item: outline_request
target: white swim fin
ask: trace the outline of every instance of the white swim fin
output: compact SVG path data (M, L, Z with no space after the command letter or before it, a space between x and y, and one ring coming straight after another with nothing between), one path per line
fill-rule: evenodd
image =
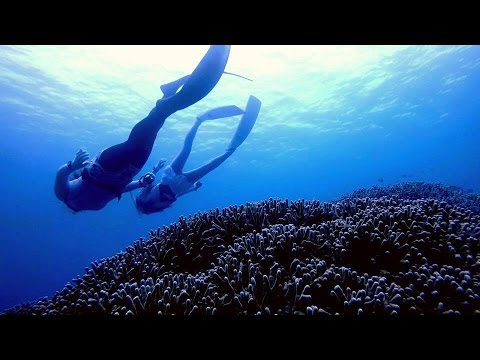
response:
M212 109L198 116L197 115L197 120L202 121L202 122L206 120L211 120L239 115L245 114L244 110L234 105L229 105L227 106L223 106Z
M227 146L227 151L234 150L243 143L250 133L257 119L261 106L261 101L254 96L250 96L248 101L244 115L243 115L228 147Z

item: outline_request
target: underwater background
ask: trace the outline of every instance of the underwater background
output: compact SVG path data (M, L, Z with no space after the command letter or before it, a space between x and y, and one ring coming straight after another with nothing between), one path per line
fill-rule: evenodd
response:
M150 158L140 175L151 169L160 158L173 159L196 115L214 107L233 104L244 108L250 93L262 100L262 109L250 136L226 162L202 179L203 186L199 191L187 194L162 213L139 216L128 193L100 211L73 213L54 196L53 187L56 170L83 147L92 157L105 148L124 141L135 124L148 114L161 94L159 86L191 72L209 47L203 46L1 46L0 51L0 157L2 168L0 218L0 310L53 293L77 276L93 261L114 255L153 229L176 222L178 218L206 210L274 198L331 201L356 189L378 185L384 186L409 181L425 181L457 186L468 192L480 192L479 110L480 106L480 46L232 46L226 71L250 78L253 82L225 74L211 93L198 103L169 117L160 131ZM200 128L185 170L197 167L224 151L239 121L236 117L206 122Z

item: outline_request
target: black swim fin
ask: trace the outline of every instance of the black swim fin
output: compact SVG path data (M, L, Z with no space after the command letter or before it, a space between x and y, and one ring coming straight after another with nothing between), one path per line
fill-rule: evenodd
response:
M164 98L169 97L173 95L177 92L179 88L185 84L191 76L192 75L186 75L184 76L167 84L163 84L159 87L162 92ZM235 76L241 78L251 81L253 81L253 80L238 74L233 73L224 71L223 73L229 75Z
M169 97L175 94L181 86L183 86L190 77L192 75L186 75L176 80L166 84L162 84L160 87L161 92L162 90L163 96L164 98Z
M178 92L173 96L168 97L158 101L157 106L163 106L171 111L175 112L184 109L201 100L213 89L220 79L225 69L229 57L230 49L230 45L212 45L189 77ZM168 94L172 92L168 87L164 89Z

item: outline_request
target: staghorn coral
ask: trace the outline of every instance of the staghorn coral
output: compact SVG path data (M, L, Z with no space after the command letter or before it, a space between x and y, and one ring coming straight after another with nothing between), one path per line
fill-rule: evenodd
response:
M74 280L75 286L69 283L50 299L45 298L7 310L5 314L112 314L116 315L195 314L211 315L218 314L300 314L315 315L340 314L480 314L480 216L477 212L449 203L451 188L443 188L437 184L406 185L393 187L392 194L379 198L350 196L332 203L300 200L296 201L270 199L266 201L213 210L188 217L181 217L177 223L150 232L148 240L142 238L115 256L92 263L83 276ZM412 186L420 193L443 194L440 198L401 198L400 194L413 193ZM380 195L377 189L361 191Z
M379 198L385 196L391 196L395 195L401 198L414 200L424 198L431 198L468 209L476 214L480 214L480 195L467 192L456 186L446 186L439 183L411 182L407 182L384 187L376 186L369 188L365 188L356 190L350 194L342 196L340 200L369 197L370 198Z

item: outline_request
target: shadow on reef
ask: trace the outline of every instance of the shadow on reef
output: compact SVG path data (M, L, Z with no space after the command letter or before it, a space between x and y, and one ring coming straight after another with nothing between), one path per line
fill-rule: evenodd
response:
M83 276L74 280L53 296L6 310L3 314L181 314L462 314L480 314L480 234L479 195L465 193L458 188L426 183L405 183L400 185L359 190L334 202L270 200L213 210L178 219L177 223L150 232L148 239L138 239L122 253L92 263Z

